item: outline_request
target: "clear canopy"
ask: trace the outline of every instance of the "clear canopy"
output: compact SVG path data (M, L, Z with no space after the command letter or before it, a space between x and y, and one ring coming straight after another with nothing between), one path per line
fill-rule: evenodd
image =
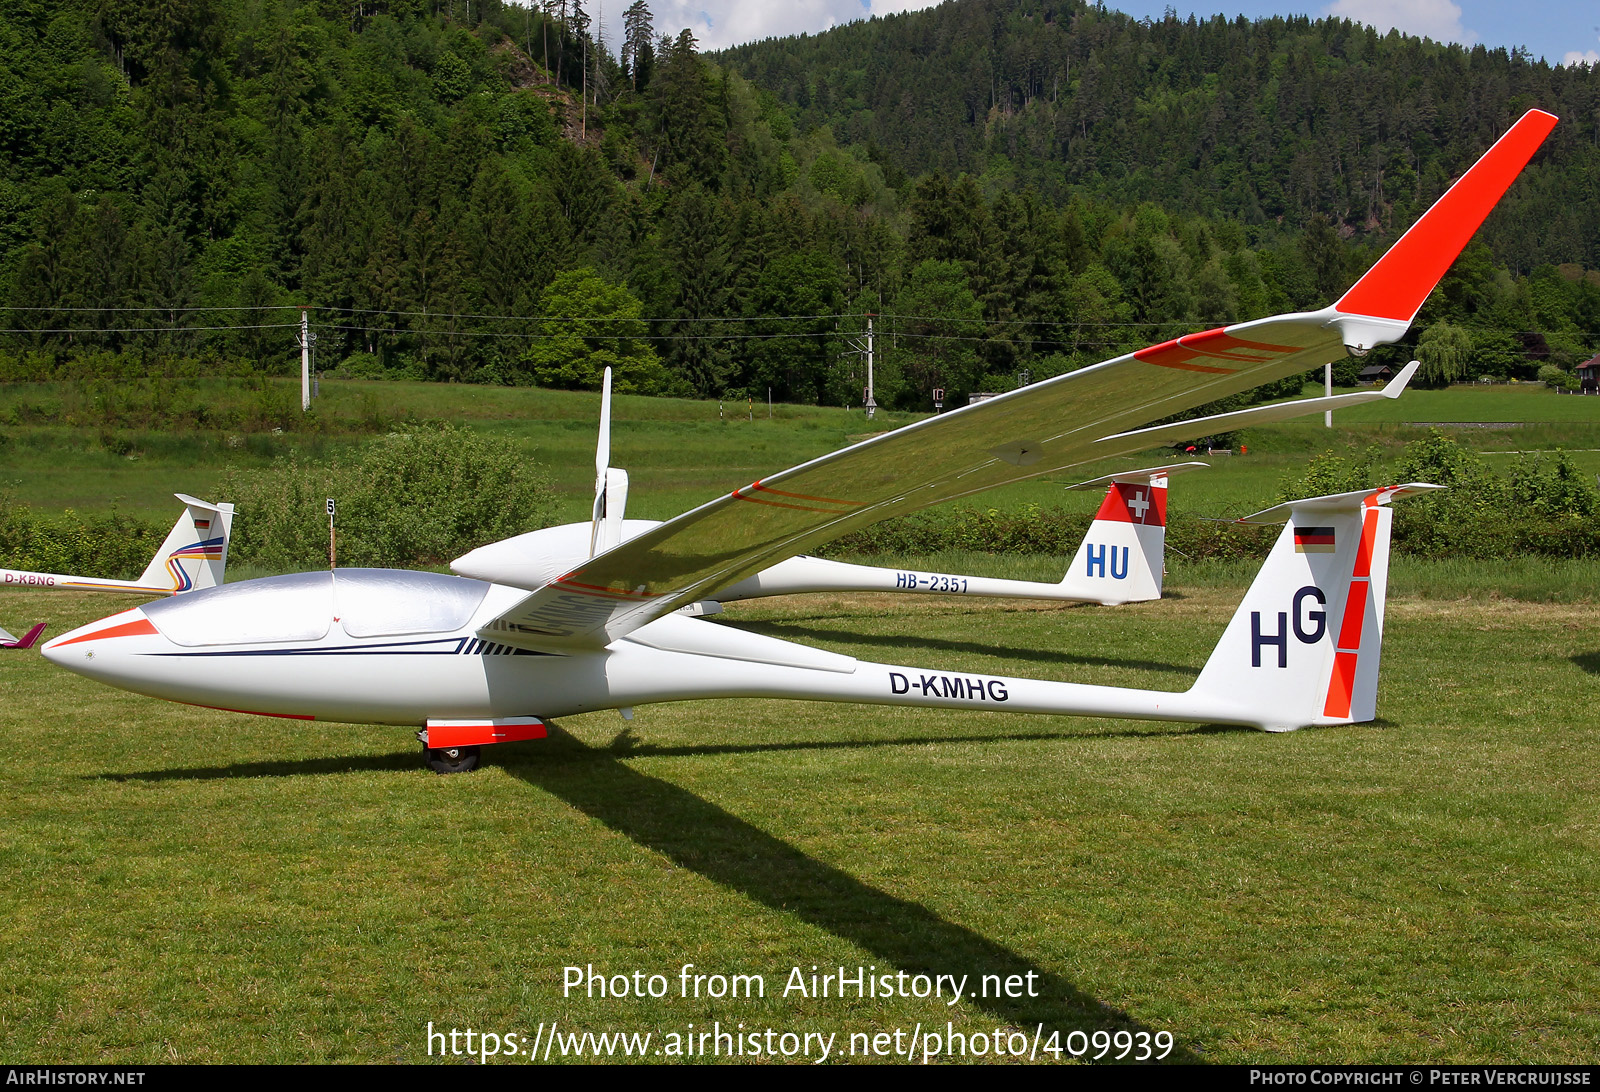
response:
M147 604L142 610L163 635L178 645L195 646L317 641L327 635L335 617L352 638L450 632L466 625L488 592L488 583L435 573L376 569L346 569L335 572L304 573L239 582Z

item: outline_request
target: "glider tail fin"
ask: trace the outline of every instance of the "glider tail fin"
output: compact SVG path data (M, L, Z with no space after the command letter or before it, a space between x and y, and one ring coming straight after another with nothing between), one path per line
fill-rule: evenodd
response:
M596 459L596 488L592 519L590 556L594 557L615 547L621 542L629 479L626 471L610 466L610 434L612 379L612 371L608 366L604 372L600 423Z
M1111 604L1160 599L1164 573L1164 548L1169 474L1210 465L1202 462L1189 462L1115 474L1071 487L1078 490L1109 482L1104 499L1060 585L1063 593L1074 599Z
M175 494L185 508L137 583L153 588L169 588L174 594L213 587L223 582L235 506L228 503L215 504L182 494Z
M14 638L3 630L0 630L0 647L9 649L24 650L32 648L46 628L46 623L40 623L31 628L21 639Z
M1363 722L1374 718L1386 593L1392 511L1386 504L1397 497L1440 487L1417 483L1293 501L1239 521L1287 523L1190 693L1233 707L1229 719L1247 721L1272 732L1312 725Z

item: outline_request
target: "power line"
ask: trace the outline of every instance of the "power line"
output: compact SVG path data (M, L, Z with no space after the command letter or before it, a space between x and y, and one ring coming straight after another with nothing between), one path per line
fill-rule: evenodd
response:
M175 333L231 331L271 329L294 329L298 324L293 323L278 324L219 326L139 327L122 327L104 328L94 327L72 328L0 328L0 333L11 334L119 335L137 333Z

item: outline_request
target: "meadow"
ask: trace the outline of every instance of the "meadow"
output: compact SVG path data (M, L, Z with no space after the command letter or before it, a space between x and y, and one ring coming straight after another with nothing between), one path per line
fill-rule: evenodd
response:
M116 510L165 525L171 518L173 491L208 497L226 466L261 467L290 454L310 463L352 457L373 433L425 421L455 422L507 441L519 455L542 466L562 496L560 520L587 519L592 499L594 449L599 397L594 393L448 384L324 379L310 418L298 415L298 386L285 380L147 380L143 391L100 399L70 383L0 384L0 487L39 512ZM1533 384L1408 391L1402 398L1339 411L1331 431L1316 417L1244 432L1248 454L1213 457L1211 471L1186 475L1175 485L1172 503L1188 515L1238 516L1275 503L1285 476L1302 473L1308 457L1329 450L1344 452L1375 446L1389 459L1435 424L1479 450L1508 460L1520 451L1566 449L1585 473L1600 473L1600 398L1559 395ZM859 409L789 405L761 406L619 395L613 421L613 463L631 472L630 516L667 519L730 488L920 417L884 411L868 422ZM1092 512L1099 499L1063 488L1099 474L1185 458L1167 448L1033 480L975 498L981 505L1013 510L1032 503ZM244 422L231 427L207 427L206 422Z
M564 719L549 740L496 748L476 774L441 778L424 771L409 729L291 723L196 709L108 691L29 655L7 654L0 671L7 763L0 775L0 903L10 942L0 1006L3 1061L426 1061L428 1025L531 1035L545 1022L573 1031L665 1033L713 1025L830 1034L937 1028L1171 1032L1177 1061L1589 1061L1597 1033L1593 890L1600 881L1600 727L1593 716L1600 628L1593 604L1526 604L1485 596L1441 600L1399 595L1391 607L1378 722L1277 736L1230 728L748 701L679 704ZM946 668L1172 689L1189 685L1239 596L1238 589L1176 578L1167 602L1119 609L861 596L731 607L729 623L865 657ZM1036 997L944 1001L782 997L792 967L1035 977ZM591 966L605 974L661 973L674 987L664 999L564 996L564 968ZM764 999L678 998L678 972L686 962L705 974L763 975ZM106 612L107 600L61 594L27 602L56 632Z
M741 700L675 704L562 719L548 740L490 748L476 774L441 778L426 772L409 729L287 722L186 707L110 691L25 653L0 653L0 892L10 944L0 991L0 1062L428 1061L428 1026L512 1034L633 1031L662 1036L720 1028L834 1035L835 1060L857 1032L1021 1033L1170 1032L1176 1061L1589 1062L1600 1027L1593 896L1600 878L1597 563L1530 559L1493 565L1396 560L1377 722L1275 736L1225 727ZM1120 608L875 596L797 597L731 606L721 623L871 659L946 669L1177 690L1192 683L1248 582L1253 564L1173 560L1164 601ZM820 452L861 432L860 414L779 407L773 420L710 419L715 405L622 399L615 449L635 478L636 514L671 514L700 496ZM1597 401L1497 388L1474 419L1464 390L1407 418L1283 426L1250 440L1252 452L1176 482L1196 511L1271 504L1282 478L1326 446L1401 445L1419 420L1507 422L1516 428L1462 430L1486 448L1597 447L1586 419L1561 416ZM595 397L434 387L451 412L574 465L564 488L586 507ZM1038 996L941 999L783 996L793 968L1026 979ZM45 620L57 634L132 601L11 591L0 593L0 621ZM663 975L664 998L599 998L562 990L567 966ZM1065 559L948 554L904 561L950 570L1058 580ZM681 966L706 974L762 976L765 998L678 997ZM1060 481L1018 487L997 504L1062 497ZM164 518L161 491L203 487L163 479L143 503ZM195 472L210 457L197 447L161 472ZM422 392L392 384L394 409ZM357 440L330 432L328 451ZM60 480L93 478L87 463Z

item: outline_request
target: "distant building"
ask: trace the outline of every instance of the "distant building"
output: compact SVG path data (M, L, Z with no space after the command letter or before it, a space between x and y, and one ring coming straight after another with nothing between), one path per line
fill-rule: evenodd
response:
M1375 384L1386 383L1394 376L1394 370L1391 366L1383 364L1376 364L1363 368L1360 372L1357 380L1361 383L1371 383Z
M1600 394L1600 353L1577 366L1576 372L1580 383L1580 393L1585 394Z

